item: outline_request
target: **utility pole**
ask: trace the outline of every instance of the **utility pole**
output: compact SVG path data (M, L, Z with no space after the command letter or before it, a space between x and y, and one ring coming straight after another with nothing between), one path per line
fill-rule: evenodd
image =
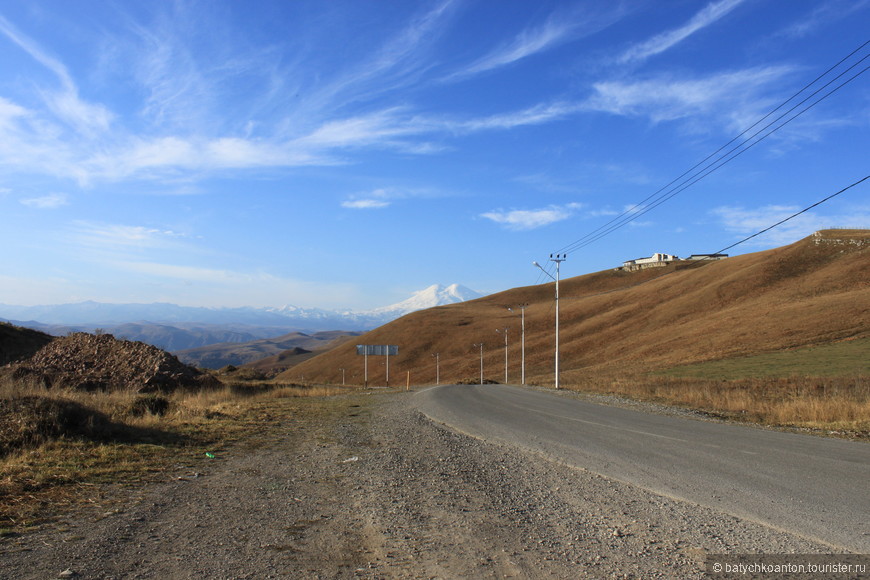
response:
M440 353L437 353L437 352L432 354L436 361L436 385L440 385Z
M484 378L483 361L483 351L484 343L477 343L473 345L480 348L480 385L483 385Z
M556 389L560 389L560 364L559 341L559 292L560 264L567 259L567 254L550 254L549 260L556 263L556 276L554 277L541 267L539 263L535 261L533 265L539 268L548 276L555 281L555 365L554 380Z
M505 379L504 383L508 385L508 330L506 327L503 331L498 329L496 331L504 334L505 342Z
M524 311L528 305L525 303L518 306L521 311L521 385L526 385L525 374L525 334ZM509 312L513 312L512 308L508 307Z

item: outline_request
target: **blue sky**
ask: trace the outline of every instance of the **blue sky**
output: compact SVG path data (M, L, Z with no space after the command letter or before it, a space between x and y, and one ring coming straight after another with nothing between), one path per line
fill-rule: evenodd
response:
M432 283L459 283L486 293L542 281L530 262L571 247L562 277L599 271L657 251L682 255L714 252L870 174L870 73L861 75L726 165L663 204L590 245L574 244L621 214L631 218L636 205L708 156L869 39L870 4L867 0L563 1L458 0L414 1L55 1L5 0L0 2L0 243L6 249L0 279L0 303L28 305L93 300L107 302L162 302L209 306L282 306L365 309L395 302ZM870 227L870 187L867 182L730 252L734 254L782 246L825 226ZM837 73L870 54L865 45ZM868 66L865 60L839 82Z

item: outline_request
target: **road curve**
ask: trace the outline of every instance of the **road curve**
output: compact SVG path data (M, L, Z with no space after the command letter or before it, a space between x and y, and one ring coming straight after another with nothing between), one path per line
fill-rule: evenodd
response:
M595 404L554 393L501 385L451 385L426 389L415 394L417 407L432 419L484 440L521 447L544 455L557 461L636 485L657 493L693 502L829 544L833 551L870 552L870 444L661 415Z

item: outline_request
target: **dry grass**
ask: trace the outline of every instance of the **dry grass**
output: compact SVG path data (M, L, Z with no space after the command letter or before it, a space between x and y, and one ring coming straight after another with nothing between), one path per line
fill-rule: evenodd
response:
M185 465L195 466L213 460L205 454L219 455L229 445L244 441L247 446L261 444L277 424L297 419L306 398L322 397L349 392L347 388L298 385L230 384L218 389L143 395L131 391L85 392L69 389L48 389L33 381L14 380L8 377L0 377L0 537L43 521L64 505L82 500L99 501L101 483L129 485L160 477L172 466Z
M698 410L718 417L782 427L792 427L855 437L870 437L870 381L866 376L838 377L771 377L718 380L663 376L636 375L632 376L587 378L580 383L567 384L567 388L591 392L613 394L638 400L658 402Z
M680 264L629 273L609 270L560 281L560 359L562 384L580 390L595 390L698 408L711 413L772 424L856 431L868 431L867 378L870 374L870 247L863 243L870 231L823 231L824 243L817 244L812 237L788 246L685 268ZM419 385L435 383L435 352L440 354L440 382L449 383L479 376L480 352L474 344L484 343L484 379L504 381L504 338L494 330L509 328L509 381L518 382L520 375L520 317L516 306L525 303L525 353L527 381L542 385L553 384L554 309L553 283L513 289L472 301L415 312L357 338L360 344L399 344L399 355L390 359L390 373ZM304 375L320 382L340 382L345 368L350 382L363 382L363 359L349 343L291 368L286 377ZM384 384L383 357L368 358L370 384ZM650 376L651 372L679 368L686 375Z
M609 270L560 281L560 343L562 372L587 371L610 374L616 369L636 372L830 343L866 335L870 326L870 246L815 244L809 238L793 245L683 269L673 266L628 273ZM494 330L509 328L509 375L515 382L520 374L520 318L517 306L525 303L526 375L553 376L554 290L552 283L514 289L466 302L415 312L358 337L356 344L398 344L400 354L390 358L390 374L403 381L409 372L411 384L435 384L435 353L440 353L440 379L446 383L478 375L480 360L475 344L484 343L485 378L504 380L504 338ZM288 381L301 375L321 383L340 384L344 368L349 382L363 384L363 357L357 355L353 344L348 343L293 367L283 375ZM369 384L384 384L383 357L369 358Z

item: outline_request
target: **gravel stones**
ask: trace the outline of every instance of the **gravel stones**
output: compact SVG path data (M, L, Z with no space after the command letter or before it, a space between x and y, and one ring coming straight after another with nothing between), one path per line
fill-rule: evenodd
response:
M156 347L137 341L120 340L109 334L72 333L68 336L56 339L41 349L30 359L16 366L13 376L17 378L32 378L52 387L65 387L77 390L102 390L131 389L140 392L169 392L179 388L190 388L194 389L218 386L217 380L181 362L174 356Z

